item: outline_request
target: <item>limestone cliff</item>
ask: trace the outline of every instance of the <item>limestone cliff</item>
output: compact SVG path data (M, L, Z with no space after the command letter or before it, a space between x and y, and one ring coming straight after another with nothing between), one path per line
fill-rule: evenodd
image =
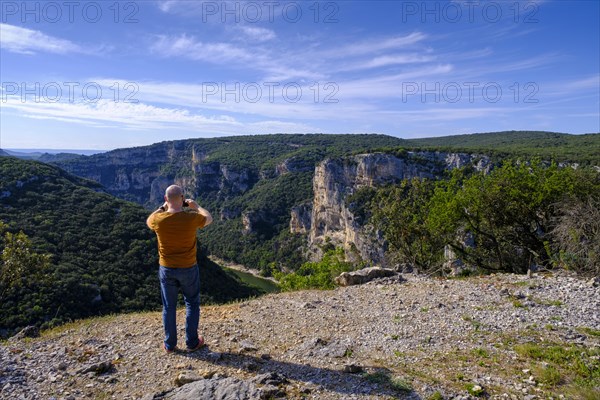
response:
M379 232L369 225L363 226L351 212L345 198L363 187L374 187L407 179L418 178L436 179L446 170L471 165L478 170L487 170L492 166L488 157L468 154L433 152L408 152L400 156L380 153L362 154L339 160L327 159L316 166L313 182L314 196L310 221L309 235L308 239L312 259L319 259L322 255L322 247L326 244L344 247L347 259L355 261L363 260L375 264L386 265L385 254L385 244ZM292 212L292 218L299 212ZM295 230L301 232L300 227Z
M385 264L384 255L385 247L378 232L355 218L345 201L346 197L362 187L374 187L406 178L423 177L433 178L439 176L444 170L470 164L481 170L489 167L489 159L468 154L429 152L400 152L396 154L372 153L344 143L356 137L334 137L338 144L326 146L329 135L297 138L284 135L280 137L261 137L182 140L158 143L150 146L114 150L106 153L54 162L75 175L91 179L101 183L112 195L153 208L161 204L166 186L175 183L183 187L187 196L195 198L208 207L220 223L212 226L234 242L241 232L247 238L242 242L236 242L235 254L255 253L256 242L279 235L284 230L307 236L313 258L321 256L321 245L328 243L345 248L350 260L368 260L378 264ZM363 139L371 146L390 147L395 143L369 136ZM209 250L224 258L221 244L206 239ZM338 154L352 154L352 150L365 153L340 159L325 158ZM302 139L306 144L300 147L290 145L292 139ZM227 222L239 219L241 224ZM310 184L312 174L312 191Z
M307 203L296 206L291 209L290 226L290 232L292 233L305 234L309 233L311 226L312 204Z
M197 197L201 191L218 198L237 195L246 192L257 180L258 171L234 167L218 161L211 161L202 147L185 141L175 141L144 147L122 149L95 155L57 163L62 168L76 175L94 180L105 186L108 192L119 197L153 207L162 201L166 187L174 183L181 185L189 197ZM232 215L226 211L227 216Z

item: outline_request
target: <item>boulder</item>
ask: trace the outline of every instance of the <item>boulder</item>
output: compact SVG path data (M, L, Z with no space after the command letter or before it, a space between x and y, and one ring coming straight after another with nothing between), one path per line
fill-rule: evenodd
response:
M27 326L20 331L15 335L10 338L12 342L13 341L20 340L24 338L34 338L39 336L39 329L35 326Z
M203 379L203 377L196 373L191 371L186 371L179 373L175 380L175 384L178 386L182 386Z
M77 371L78 374L84 374L93 373L97 375L105 373L110 371L113 367L112 361L104 361L102 362L94 363L86 366L82 368Z
M285 384L289 382L286 377L275 372L268 372L256 376L250 381L256 384L267 385L277 386L283 384Z
M350 272L345 272L338 276L335 280L336 283L341 286L348 286L362 284L366 283L375 279L396 276L397 272L391 269L386 269L378 267L372 267Z
M354 374L363 372L363 367L359 365L355 364L347 364L346 366L345 364L343 371L346 373L350 373Z
M251 352L257 351L258 349L255 344L250 341L246 340L242 340L240 344L240 349L239 351L240 353Z
M231 377L225 378L217 378L200 380L185 385L167 394L164 398L166 400L180 400L203 399L236 400L256 400L261 399L261 392L253 383L235 378Z

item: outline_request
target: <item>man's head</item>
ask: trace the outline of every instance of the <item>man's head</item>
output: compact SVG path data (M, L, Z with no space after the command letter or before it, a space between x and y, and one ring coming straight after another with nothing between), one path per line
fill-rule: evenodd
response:
M183 195L183 191L181 187L177 185L171 185L166 189L165 194L165 200L170 206L174 208L178 208L182 207L184 199Z

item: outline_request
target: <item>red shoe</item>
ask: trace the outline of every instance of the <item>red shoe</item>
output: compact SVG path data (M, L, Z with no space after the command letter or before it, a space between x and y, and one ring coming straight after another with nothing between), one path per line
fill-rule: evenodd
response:
M165 343L163 341L163 348L167 355L168 354L172 354L178 351L177 347L173 348L175 349L170 350L167 348Z
M203 337L201 336L199 336L199 341L197 345L193 348L187 348L188 353L189 352L193 352L196 351L201 348L205 346L205 342Z

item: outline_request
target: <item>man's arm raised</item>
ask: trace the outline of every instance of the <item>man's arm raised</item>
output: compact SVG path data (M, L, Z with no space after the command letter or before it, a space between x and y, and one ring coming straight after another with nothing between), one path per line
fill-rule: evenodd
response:
M149 216L146 221L147 226L152 230L154 230L150 222L153 215L158 213L165 212L168 207L168 205L166 201L164 204L152 213Z
M194 200L190 199L186 199L187 202L190 208L194 210L205 217L206 219L204 226L206 226L212 223L213 221L212 215L209 212L209 211L199 206Z

